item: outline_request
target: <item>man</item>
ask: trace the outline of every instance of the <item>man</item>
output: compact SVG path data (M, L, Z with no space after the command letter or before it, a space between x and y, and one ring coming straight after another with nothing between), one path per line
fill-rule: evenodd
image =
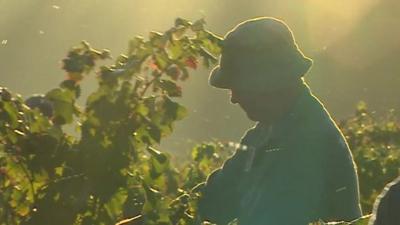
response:
M375 203L373 213L369 225L399 225L400 223L400 177L388 184L387 184L383 191L377 199Z
M213 70L209 78L210 84L214 87L231 90L231 103L237 103L246 113L251 120L258 122L256 126L248 131L242 139L241 144L246 147L237 150L235 154L225 162L222 168L215 171L210 175L202 189L202 197L199 202L199 214L202 219L221 225L237 219L240 225L303 225L321 219L326 221L339 220L350 221L361 216L357 176L354 163L346 141L326 110L316 97L312 95L302 77L311 68L312 61L303 55L296 43L291 31L284 22L273 18L259 18L243 22L237 26L224 37L220 65Z

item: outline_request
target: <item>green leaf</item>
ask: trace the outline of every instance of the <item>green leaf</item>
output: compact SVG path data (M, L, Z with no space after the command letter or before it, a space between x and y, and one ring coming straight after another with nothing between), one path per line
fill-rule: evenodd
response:
M6 114L7 122L10 124L11 128L16 128L18 124L18 110L12 102L3 102L3 108Z
M151 32L150 31L149 40L150 38L150 43L155 47L162 49L165 48L166 44L167 44L168 38L162 34L158 32L153 32L155 31Z
M61 88L68 89L75 92L76 98L79 98L81 94L81 90L80 85L73 80L64 80L60 85Z
M367 110L367 106L366 102L362 101L360 101L357 105L357 111L362 112L368 111Z
M179 86L174 82L170 80L161 79L159 82L159 85L163 91L164 90L170 97L181 97L182 95L182 91L180 86Z
M200 52L200 54L203 58L203 65L207 68L209 68L211 64L213 65L217 63L218 61L219 60L215 57L209 52L203 48L201 48L199 54Z
M149 134L152 139L154 140L158 143L160 143L161 139L161 131L159 127L157 125L153 124L149 124L147 128Z
M182 43L179 41L174 41L168 46L167 51L169 55L172 60L176 60L180 58L184 53L184 51Z
M149 109L144 103L141 102L137 104L135 108L135 113L136 111L139 115L144 116L144 117L148 115L150 110Z
M11 101L12 97L11 93L7 90L8 89L4 87L0 87L0 91L1 101L5 101L6 102Z
M202 19L200 19L194 22L191 26L192 31L196 32L204 30L204 26L206 23L203 17Z
M106 87L101 87L96 91L90 94L87 99L86 104L89 107L98 101L105 97L109 94L109 92Z
M168 162L168 158L166 154L159 151L158 151L152 147L148 147L147 150L150 154L155 159L161 164L169 163Z
M73 121L73 116L75 112L74 104L75 102L75 92L68 89L57 88L50 91L46 94L46 98L49 100L53 103L54 111L54 117L57 123L61 124L70 123Z
M155 53L153 56L154 61L159 69L162 71L163 71L170 65L170 61L169 57L165 51L160 51L162 52Z
M201 162L204 159L210 159L215 153L215 145L211 144L203 144L195 147L192 151L192 159L195 161Z
M173 101L169 98L165 98L165 106L166 112L168 115L172 115L172 117L176 120L180 120L187 116L187 109L178 103Z
M166 75L168 76L175 81L177 81L182 72L181 71L178 66L174 65L170 66L166 71Z
M173 30L173 34L172 34L175 39L180 39L185 33L187 29L187 27L183 26L179 26L177 27Z
M209 52L216 57L220 55L221 51L222 41L223 39L220 37L208 31L201 31L196 33L198 38L201 42L202 47L204 48Z
M143 45L144 41L144 38L140 36L137 36L134 38L129 42L128 55L131 55L136 52L138 48L139 48Z
M146 214L154 212L157 208L157 202L160 200L161 196L160 192L150 187L144 182L142 182L142 185L145 192L145 203L143 207L142 213L146 215Z
M185 81L189 76L189 71L184 67L180 67L182 74L180 78L181 81Z
M113 195L107 204L105 204L105 208L109 217L116 221L121 215L122 214L121 209L127 199L128 195L128 194L127 190L123 188L119 188L117 192Z
M187 20L182 18L177 18L175 21L175 27L183 26L184 27L188 27L192 24Z

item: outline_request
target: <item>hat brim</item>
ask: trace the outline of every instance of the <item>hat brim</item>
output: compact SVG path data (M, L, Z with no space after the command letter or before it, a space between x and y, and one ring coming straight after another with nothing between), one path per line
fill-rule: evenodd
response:
M283 68L270 68L269 71L263 68L255 67L251 67L245 71L251 71L252 77L246 79L245 74L235 74L238 76L233 76L233 74L229 74L222 69L220 65L216 66L211 72L209 76L209 85L210 85L216 88L225 89L230 89L234 88L248 90L246 89L257 90L264 90L266 89L271 90L278 89L284 87L289 86L295 81L299 79L305 75L310 69L313 63L311 59L303 56L298 60L294 63ZM274 75L280 75L278 76L272 76Z

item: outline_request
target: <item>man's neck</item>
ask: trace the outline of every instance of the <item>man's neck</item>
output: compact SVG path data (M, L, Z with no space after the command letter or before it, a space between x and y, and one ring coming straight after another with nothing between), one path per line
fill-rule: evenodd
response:
M269 113L268 117L259 121L261 123L265 126L270 126L276 123L287 116L292 110L293 112L293 108L296 104L304 92L304 89L307 88L305 84L303 82L298 84L287 89L282 90L277 93L278 99L277 97L277 101L273 103L276 107L274 107L274 111Z

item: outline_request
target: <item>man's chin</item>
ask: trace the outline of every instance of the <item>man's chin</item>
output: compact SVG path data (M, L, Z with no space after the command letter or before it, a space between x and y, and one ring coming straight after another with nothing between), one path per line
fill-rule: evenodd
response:
M256 122L260 121L259 115L258 117L257 115L247 112L246 113L246 114L248 118L249 119Z

